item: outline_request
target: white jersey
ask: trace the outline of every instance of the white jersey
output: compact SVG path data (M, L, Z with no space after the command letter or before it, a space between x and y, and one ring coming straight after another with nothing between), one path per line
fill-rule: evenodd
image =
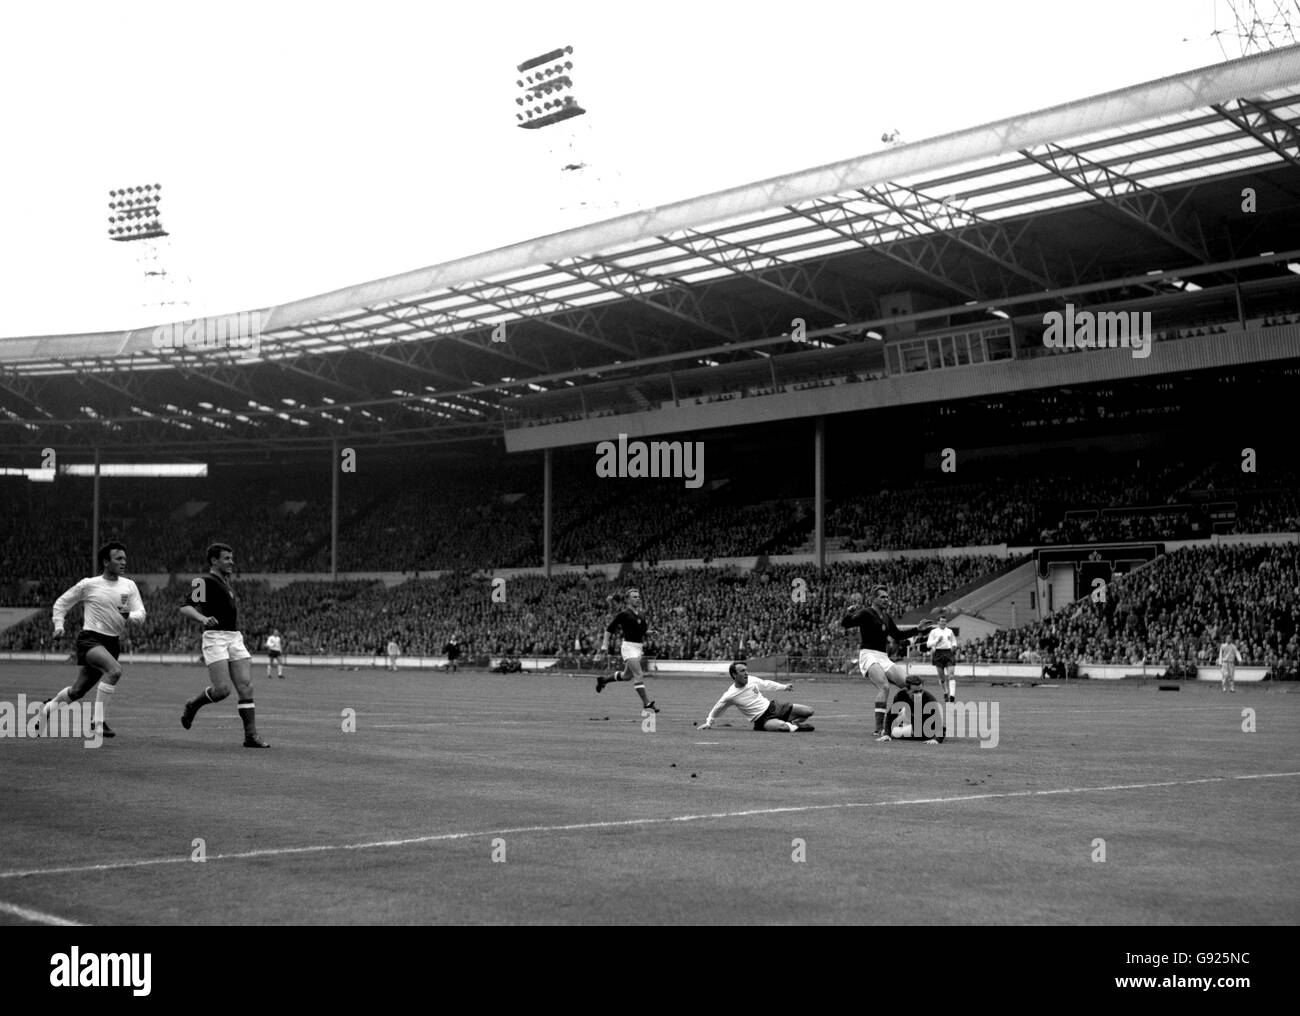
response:
M956 637L951 628L945 627L937 627L931 630L927 638L927 649L932 650L951 650L955 648L956 642Z
M141 624L144 620L146 613L138 588L132 580L124 577L108 580L101 575L83 579L57 599L53 608L53 622L55 627L61 629L68 610L80 601L84 603L84 629L108 636L120 636L125 632L127 625L120 612L128 612L130 621Z
M1241 654L1234 644L1230 643L1225 643L1220 646L1218 658L1218 662L1220 666L1231 665L1242 662Z
M280 636L272 635L266 639L266 647L269 651L276 652L280 652L282 649L282 642Z
M733 683L721 697L710 712L705 722L712 723L716 716L730 706L735 706L751 722L757 720L769 708L770 702L761 692L773 692L784 690L784 686L776 682L750 676L745 686L739 688Z

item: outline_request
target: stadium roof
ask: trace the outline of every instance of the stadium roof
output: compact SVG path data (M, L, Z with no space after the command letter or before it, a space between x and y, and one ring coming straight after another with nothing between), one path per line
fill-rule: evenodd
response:
M1040 313L1069 291L1105 301L1138 285L1157 293L1159 280L1196 276L1206 285L1291 276L1276 263L1296 256L1300 201L1300 47L1288 47L884 151L641 212L296 302L206 321L198 333L237 323L260 333L258 350L158 348L184 328L0 340L0 447L153 445L183 451L221 445L285 450L342 441L399 445L500 437L504 409L528 394L581 385L592 377L805 353L786 333L799 315L819 346L841 346L866 329L997 309ZM885 313L881 300L902 291L927 294L929 310L899 318ZM1249 229L1231 229L1245 185L1258 189L1259 212Z

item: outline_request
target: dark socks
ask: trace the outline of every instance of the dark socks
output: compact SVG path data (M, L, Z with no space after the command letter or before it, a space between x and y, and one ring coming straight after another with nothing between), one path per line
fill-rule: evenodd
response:
M256 737L257 734L255 720L255 708L253 700L244 700L240 699L238 706L239 714L244 726L244 730L246 738Z

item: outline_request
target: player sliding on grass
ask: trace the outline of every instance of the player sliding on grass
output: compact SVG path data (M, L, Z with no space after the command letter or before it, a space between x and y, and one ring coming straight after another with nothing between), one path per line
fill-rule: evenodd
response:
M753 725L755 731L786 732L812 732L815 728L804 723L815 711L803 705L768 700L761 692L790 691L792 686L749 676L745 662L733 662L728 671L734 681L714 706L699 729L710 729L715 718L729 706L735 706Z
M606 684L631 679L645 709L660 712L654 701L648 699L642 671L642 662L645 637L649 628L648 622L640 612L640 594L637 588L628 588L626 595L626 607L618 612L607 627L599 649L602 654L608 654L610 635L622 631L621 654L624 668L612 677L597 676L596 692L601 692Z
M874 711L876 741L887 741L891 739L885 725L890 684L903 690L907 687L906 674L903 667L891 661L887 653L887 638L905 641L919 635L923 636L934 626L926 619L915 627L899 628L889 613L891 602L888 587L882 585L875 587L873 605L863 607L861 594L855 592L850 598L850 608L841 621L841 626L846 629L859 628L861 633L861 647L859 655L859 669L877 688Z
M96 687L96 709L100 717L102 737L116 736L103 717L122 673L118 658L120 654L120 636L126 632L128 621L142 626L147 615L138 589L133 581L124 577L126 566L126 551L123 543L109 542L98 551L98 562L104 570L101 575L83 579L59 597L53 608L53 635L57 639L64 635L64 620L69 609L79 602L84 602L84 620L75 642L76 661L80 668L72 685L64 688L45 704L41 722L47 723L53 709L80 700L92 686Z

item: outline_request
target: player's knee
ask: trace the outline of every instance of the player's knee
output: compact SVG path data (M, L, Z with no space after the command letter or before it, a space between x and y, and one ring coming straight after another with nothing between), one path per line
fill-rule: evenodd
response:
M222 686L212 685L208 695L209 699L214 703L221 701L228 697L231 693L230 687L226 686Z

